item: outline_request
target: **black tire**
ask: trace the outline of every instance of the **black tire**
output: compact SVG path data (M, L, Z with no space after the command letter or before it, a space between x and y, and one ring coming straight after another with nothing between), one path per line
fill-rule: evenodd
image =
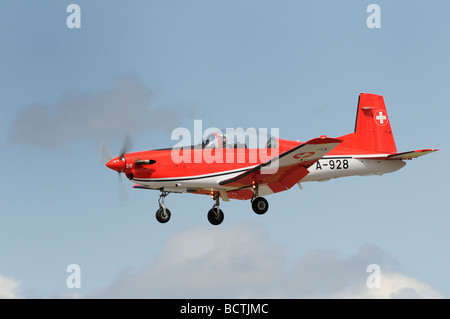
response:
M213 208L209 210L207 217L209 222L213 225L218 225L222 223L224 219L224 215L222 210L220 209L219 208L217 213L217 208Z
M269 206L268 202L265 198L261 197L256 197L252 202L252 208L255 213L260 215L265 214L268 210Z
M156 212L156 219L161 223L166 223L170 220L171 214L170 210L166 208L164 213L164 210L161 206Z

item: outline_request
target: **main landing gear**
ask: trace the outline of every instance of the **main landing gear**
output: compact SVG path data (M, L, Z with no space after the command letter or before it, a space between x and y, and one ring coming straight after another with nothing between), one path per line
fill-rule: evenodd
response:
M213 225L217 226L223 222L224 218L224 214L220 207L220 196L219 192L215 192L211 195L215 203L212 208L208 211L207 216L208 221ZM166 191L162 191L158 200L159 208L156 212L156 219L161 223L166 223L170 220L171 214L170 210L165 206L165 198L170 192ZM253 188L254 190L254 194L251 200L251 205L254 212L259 215L265 214L268 210L269 207L268 202L265 198L258 195L258 190L257 186Z
M257 183L252 186L254 194L251 200L252 206L253 211L257 214L260 215L265 214L268 210L269 207L268 202L265 198L259 196L259 189Z
M224 219L224 215L222 210L219 208L220 204L220 202L219 193L215 193L217 194L213 195L213 200L214 198L216 202L213 206L213 208L208 211L207 217L209 222L213 225L218 225L222 223Z
M269 207L268 202L264 197L254 196L254 197L251 201L252 204L252 208L255 213L259 215L265 214L268 210Z

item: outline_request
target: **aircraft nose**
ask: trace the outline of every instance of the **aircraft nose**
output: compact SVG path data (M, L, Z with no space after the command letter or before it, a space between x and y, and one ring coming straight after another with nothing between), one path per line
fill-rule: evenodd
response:
M124 158L120 157L113 159L106 163L106 166L109 168L118 172L123 172L125 168L125 162Z

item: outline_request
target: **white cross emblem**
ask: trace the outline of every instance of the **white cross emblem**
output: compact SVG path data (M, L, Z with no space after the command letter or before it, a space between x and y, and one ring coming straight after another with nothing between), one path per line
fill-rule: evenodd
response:
M387 117L384 113L384 112L380 110L378 113L379 114L375 117L377 124L382 125L388 124L387 123Z

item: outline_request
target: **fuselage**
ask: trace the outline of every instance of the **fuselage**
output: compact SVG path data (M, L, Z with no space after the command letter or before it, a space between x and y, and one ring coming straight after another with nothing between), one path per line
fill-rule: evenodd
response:
M228 190L233 188L219 185L220 180L232 178L253 167L257 166L302 143L301 142L277 139L278 148L229 148L209 149L193 146L174 149L163 149L125 154L124 172L130 180L139 185L152 189L162 189L173 192L194 192L204 188L213 191L221 189ZM309 173L301 182L318 181L324 181L341 177L356 176L380 175L396 171L407 164L401 160L386 161L370 159L370 157L378 154L366 154L362 151L342 148L338 146L331 152L316 162L308 169ZM155 162L151 164L134 164L150 159ZM272 194L272 192L263 190L264 195Z

